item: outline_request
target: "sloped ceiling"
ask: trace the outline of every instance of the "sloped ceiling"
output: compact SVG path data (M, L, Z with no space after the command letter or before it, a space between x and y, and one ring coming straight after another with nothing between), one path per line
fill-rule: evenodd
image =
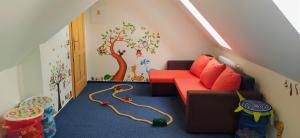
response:
M234 52L247 59L253 62L261 65L295 80L300 81L300 36L297 32L273 2L272 0L190 0L196 7L232 48Z
M7 68L14 66L22 62L22 60L32 52L34 48L36 48L42 43L46 41L47 39L64 26L68 24L71 20L89 7L98 0L0 0L0 15L1 19L0 26L0 44L1 48L0 53L0 71Z

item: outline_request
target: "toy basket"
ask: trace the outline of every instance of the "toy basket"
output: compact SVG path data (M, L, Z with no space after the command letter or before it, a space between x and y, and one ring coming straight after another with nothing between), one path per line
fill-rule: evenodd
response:
M51 138L55 136L56 132L56 126L54 121L50 121L50 123L46 125L43 126L48 126L43 129L44 137L47 138Z
M40 107L22 107L20 108L16 108L11 110L5 114L4 115L5 122L4 124L4 128L6 128L7 132L7 137L10 138L20 138L18 137L27 138L43 138L43 126L41 123L41 121L43 117L43 109Z
M42 123L44 127L43 131L44 135L45 138L53 138L56 133L56 128L54 118L54 110L52 104L52 100L50 97L42 96L36 96L27 99L20 103L19 107L43 107L44 111Z

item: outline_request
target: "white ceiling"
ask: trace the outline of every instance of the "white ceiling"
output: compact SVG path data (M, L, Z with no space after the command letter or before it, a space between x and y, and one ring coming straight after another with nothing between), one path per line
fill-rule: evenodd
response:
M68 24L71 20L89 7L98 0L0 0L0 15L1 19L0 26L0 44L1 48L0 53L0 71L7 68L14 66L21 62L24 58L30 54L33 49L37 47L64 26Z
M232 48L234 52L247 59L255 63L259 64L300 82L300 39L299 35L295 29L280 11L276 5L270 0L195 0L191 0L196 7Z

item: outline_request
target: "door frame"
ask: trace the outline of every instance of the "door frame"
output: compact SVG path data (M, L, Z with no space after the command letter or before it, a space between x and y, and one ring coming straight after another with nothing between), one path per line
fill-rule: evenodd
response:
M75 70L74 65L75 67L74 62L75 62L74 59L74 41L73 37L74 38L72 31L72 22L70 22L68 26L69 26L69 33L70 41L69 39L70 47L70 58L71 62L72 78L72 97L74 100L77 96L77 93L75 87ZM83 26L82 26L84 31L83 33L83 37L82 39L84 43L83 44L85 49L86 44L85 37L85 30L84 13L80 13L82 14L78 15L83 17ZM86 63L85 61L84 67L85 65L85 71L88 71L86 69L87 65L86 67ZM78 16L75 18L76 19ZM84 55L86 56L86 54ZM86 57L85 58L86 61ZM88 72L84 72L86 73Z
M73 24L69 23L69 37L70 49L70 53L69 53L70 55L71 65L72 81L72 98L74 99L76 98L75 85L75 78L74 73L75 75L74 66L74 52L73 54L74 50L74 45L72 31L72 25Z

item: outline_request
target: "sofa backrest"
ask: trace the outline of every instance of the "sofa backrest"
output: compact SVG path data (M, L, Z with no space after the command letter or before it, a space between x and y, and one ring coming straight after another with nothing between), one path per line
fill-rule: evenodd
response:
M166 69L169 70L189 70L194 61L192 60L169 60L167 63ZM230 67L236 71L237 72L241 74L241 82L239 90L254 90L255 86L255 79L252 77L246 74L241 71L238 70L233 67L228 65ZM223 63L222 61L219 62ZM226 62L225 64L227 65Z
M242 71L240 67L236 68L236 64L234 62L227 58L222 56L219 56L218 59L219 62L224 64L231 68L241 75L241 82L239 91L240 90L254 90L255 83L255 79L252 77L248 75L243 72Z
M255 79L252 77L248 75L243 72L242 71L242 70L234 68L234 66L230 65L228 65L225 63L219 60L217 60L221 63L225 64L226 66L231 68L241 75L241 81L239 90L254 90L255 86Z

